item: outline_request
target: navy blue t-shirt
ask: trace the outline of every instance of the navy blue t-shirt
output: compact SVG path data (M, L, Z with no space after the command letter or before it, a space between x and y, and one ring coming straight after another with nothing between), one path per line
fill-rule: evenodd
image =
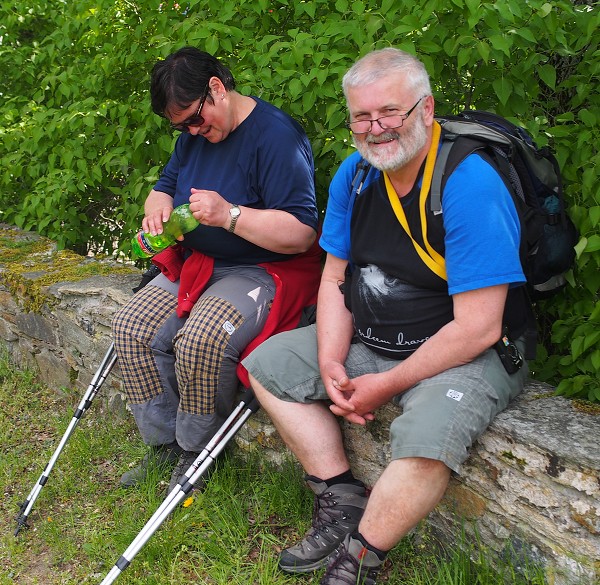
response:
M174 197L174 207L188 202L192 188L215 191L231 203L258 209L277 209L287 211L303 223L317 229L318 219L314 183L314 163L310 143L300 125L288 115L261 99L253 97L257 104L248 117L222 142L212 143L200 136L183 133L179 136L173 153L154 188ZM184 236L183 245L200 251L214 258L217 265L253 264L287 259L291 256L267 250L221 228L202 225Z

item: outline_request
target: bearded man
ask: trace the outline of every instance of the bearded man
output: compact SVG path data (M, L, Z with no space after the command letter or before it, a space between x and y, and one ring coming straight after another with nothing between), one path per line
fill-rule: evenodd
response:
M451 473L459 473L471 445L514 397L521 393L527 373L526 364L510 374L497 353L498 342L510 346L516 355L524 350L523 333L527 303L519 254L520 224L511 196L501 177L481 153L468 155L444 183L442 214L434 215L429 208L429 189L434 160L445 139L434 117L434 100L425 66L414 56L393 48L368 53L348 70L342 81L349 115L348 124L357 150L342 163L332 182L320 245L328 253L318 296L317 324L272 337L244 360L256 395L283 438L303 466L316 501L313 523L303 540L282 552L278 563L283 571L303 573L327 566L321 585L374 584L387 552L433 510L445 492ZM338 416L363 426L374 418L376 409L391 400L402 408L390 427L391 460L371 491L352 473L343 445Z

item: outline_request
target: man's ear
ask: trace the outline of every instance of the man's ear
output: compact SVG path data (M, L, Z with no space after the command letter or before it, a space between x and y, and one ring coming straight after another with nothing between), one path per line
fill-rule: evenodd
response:
M423 113L425 122L428 127L433 123L434 115L434 107L435 105L433 96L429 95L424 98Z

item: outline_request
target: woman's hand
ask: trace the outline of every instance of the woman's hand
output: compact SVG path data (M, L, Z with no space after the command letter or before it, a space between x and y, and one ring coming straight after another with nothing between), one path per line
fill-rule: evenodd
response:
M192 188L190 199L190 208L196 220L205 225L229 229L231 218L229 211L232 205L227 201L217 192Z
M163 223L168 220L173 210L173 198L169 195L163 192L152 190L148 196L144 204L145 216L142 221L142 227L145 232L153 235L157 235L163 233Z
M145 232L154 235L161 234L163 231L163 223L168 220L173 209L172 205L151 210L147 214L142 221L142 227Z

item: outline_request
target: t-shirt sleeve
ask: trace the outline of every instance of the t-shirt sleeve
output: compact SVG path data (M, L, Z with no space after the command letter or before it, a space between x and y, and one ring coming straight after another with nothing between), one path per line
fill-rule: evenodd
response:
M519 255L520 223L512 197L502 179L489 163L477 154L472 154L460 163L447 181L443 196L443 216L445 231L445 255L449 294L454 294L501 284L517 285L525 282Z
M299 221L316 229L318 224L314 177L314 166L311 146L306 135L291 123L287 124L277 119L278 124L270 126L261 138L261 144L257 151L257 170L262 202L265 208L283 210L295 216Z
M358 153L354 153L343 161L330 183L329 194L320 243L321 248L327 252L343 260L350 260L350 217L353 210L349 208L352 197L353 181L358 163L361 158Z

